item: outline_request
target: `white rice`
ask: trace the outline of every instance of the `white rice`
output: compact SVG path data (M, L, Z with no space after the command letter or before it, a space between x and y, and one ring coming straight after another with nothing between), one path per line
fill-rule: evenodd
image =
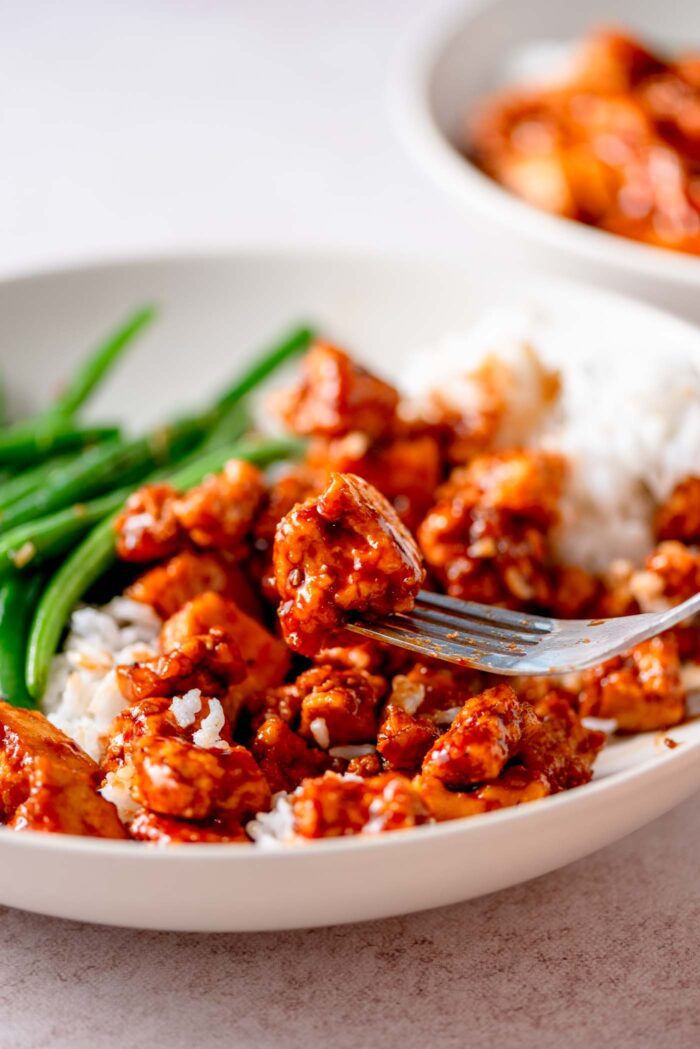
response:
M102 796L116 807L119 818L126 824L137 816L142 809L141 805L134 800L131 791L134 774L134 769L132 765L126 764L115 771L107 773L104 785L99 789Z
M170 708L179 727L184 728L191 726L195 722L197 713L201 710L202 705L201 698L201 691L198 689L189 690L183 697L178 696L174 697L170 705Z
M246 824L246 830L256 846L261 848L274 849L286 845L295 843L299 840L294 831L294 820L292 806L289 799L290 795L285 792L280 792L273 796L271 810L266 813L258 813L255 819Z
M115 667L151 658L157 654L161 622L151 607L119 596L101 608L80 607L73 614L64 651L54 659L43 703L43 707L50 721L69 735L96 761L101 761L104 749L103 740L113 721L126 704L117 684Z
M594 731L601 731L611 736L617 729L618 723L616 719L608 719L588 716L580 719L585 728Z
M377 749L374 744L357 744L355 745L341 745L330 748L328 752L331 757L351 761L356 758L358 758L376 753Z
M317 745L321 748L327 750L330 745L330 736L326 720L318 716L310 722L309 729Z
M510 408L506 427L498 436L498 445L530 443L564 453L570 465L562 506L562 522L556 537L561 559L600 572L615 558L626 557L639 565L652 546L651 520L654 503L664 500L679 480L700 470L700 365L691 359L680 339L661 346L642 329L622 338L613 331L600 331L579 318L575 324L562 315L550 316L530 307L511 311L493 311L466 333L448 337L425 353L412 356L405 381L408 391L421 398L426 389L437 388L444 399L467 410L474 402L474 386L465 376L491 353L506 361L513 378L503 391ZM553 405L545 404L529 347L534 347L544 366L559 371L562 390Z
M225 722L225 716L220 700L211 697L209 701L209 714L202 720L200 728L193 734L192 740L195 745L206 749L212 749L229 750L229 744L221 738L220 734Z

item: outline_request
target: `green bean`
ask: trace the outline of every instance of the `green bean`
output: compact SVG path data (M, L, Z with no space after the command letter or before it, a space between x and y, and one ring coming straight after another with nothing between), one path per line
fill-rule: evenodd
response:
M79 428L71 419L115 363L129 343L156 316L153 307L146 307L136 312L95 351L89 357L77 371L57 401L47 409L32 418L7 427L0 434L0 465L30 466L57 452L83 448L118 433L115 428L95 427ZM0 425L4 418L4 388L0 382Z
M125 442L119 441L108 442L91 450L51 472L40 487L0 511L0 529L7 530L63 508L77 502L89 500L115 484L122 486L140 481L156 467L178 459L194 445L208 429L209 414L179 421L171 426L161 427L144 437Z
M290 332L288 336L269 350L256 358L253 364L244 370L231 386L215 403L219 412L231 407L281 365L293 356L307 349L314 336L314 332L309 327L301 327Z
M215 413L213 424L203 440L191 454L191 458L198 458L205 452L209 452L226 444L240 440L250 426L250 415L243 404L237 403L219 415Z
M80 503L33 521L17 526L0 537L0 577L32 569L38 564L57 557L69 549L91 528L107 516L119 510L132 490L130 487L114 491L85 503Z
M43 414L43 418L71 418L82 406L135 337L151 323L156 312L153 306L146 306L136 311L99 346L88 356L69 381L54 404Z
M85 592L111 565L115 559L114 542L114 518L110 515L98 524L62 564L52 578L40 599L30 630L27 652L26 681L28 692L38 700L44 693L51 661L66 623L75 605Z
M28 633L43 581L41 576L7 578L0 585L0 696L15 706L30 708L36 705L27 689L25 681L25 663Z
M72 503L88 499L109 487L114 477L113 464L127 460L124 452L130 447L117 440L113 440L89 450L82 455L54 468L45 478L43 483L9 505L0 510L0 529L4 531L52 512Z
M120 429L111 426L77 427L71 420L45 421L39 424L30 422L16 425L0 432L0 466L31 466L53 455L72 450L80 450L102 441L117 437Z
M73 460L79 453L69 453L63 456L57 456L31 467L21 470L18 474L10 475L0 483L0 521L2 516L2 510L6 507L41 487L50 476L53 471Z
M306 349L314 337L314 333L310 328L302 327L293 330L272 348L255 358L253 365L246 368L227 391L215 402L212 410L212 425L209 433L189 458L198 458L201 454L220 447L228 442L239 440L250 426L251 419L248 410L241 402L248 393L290 358Z
M18 479L4 491L0 490L0 528L12 530L39 517L54 513L79 501L85 502L100 494L112 483L122 484L139 481L163 459L177 460L203 438L193 456L240 438L246 427L247 417L238 400L290 356L308 345L311 335L309 329L298 329L256 361L216 403L206 414L157 430L152 435L121 445L115 441L74 460L59 462L55 469L41 464Z
M212 423L211 430L193 454L198 457L202 453L219 447L230 441L236 441L245 433L250 423L250 415L241 402L248 393L290 358L306 349L314 337L314 333L310 328L302 327L293 330L270 349L255 358L254 363L246 368L223 395L216 400L212 408Z
M40 600L30 631L27 655L26 679L29 691L36 698L40 698L44 691L52 658L56 650L66 623L76 603L116 560L114 526L115 515L111 514L96 526L61 565L50 581ZM216 449L171 473L169 480L176 488L187 489L197 484L208 474L220 470L229 458L241 458L261 466L298 453L302 447L298 441L272 438L241 441L238 445Z

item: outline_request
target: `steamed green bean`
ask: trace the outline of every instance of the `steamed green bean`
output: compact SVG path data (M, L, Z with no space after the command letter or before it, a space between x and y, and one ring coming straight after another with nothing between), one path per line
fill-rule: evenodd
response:
M0 432L0 466L8 465L22 467L35 465L50 456L68 451L84 449L102 441L119 436L119 428L112 426L97 426L79 427L69 420L58 419L53 421L44 421L40 424L30 423L20 424Z
M25 677L25 662L28 632L42 584L41 577L33 575L7 578L0 583L0 697L17 706L29 708L36 705L26 686Z
M153 321L156 312L154 307L147 306L137 310L85 359L65 386L55 403L43 415L48 418L58 417L69 418L79 410L136 337L141 332Z

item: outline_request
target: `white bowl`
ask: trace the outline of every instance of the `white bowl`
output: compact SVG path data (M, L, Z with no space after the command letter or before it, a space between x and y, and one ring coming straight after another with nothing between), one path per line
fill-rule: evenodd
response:
M688 354L700 354L700 334L687 323L614 295L554 280L525 289L522 281L477 281L459 267L334 252L260 252L128 262L46 273L0 283L0 361L15 404L37 404L103 330L141 301L153 299L162 304L162 320L142 340L102 392L95 410L140 424L202 398L236 371L246 356L297 318L308 317L386 372L399 376L411 350L452 330L463 330L492 305L526 303L546 322L601 333L590 341L592 352L610 338L616 344L673 346ZM0 903L53 915L112 924L175 930L262 930L321 925L382 917L463 900L545 873L605 845L656 817L700 787L700 722L690 722L668 733L681 744L673 750L663 745L664 732L618 741L602 752L592 784L520 808L385 836L330 841L274 852L234 845L184 846L165 849L133 842L114 842L0 830Z
M459 152L458 144L467 113L491 91L538 65L549 51L558 54L597 26L614 24L625 27L673 53L700 48L700 5L694 0L676 0L671 5L652 0L588 0L584 3L554 3L550 0L462 0L458 7L432 14L410 33L397 57L390 86L390 104L396 128L406 148L438 186L451 194L469 216L474 234L492 237L498 229L505 254L634 294L700 320L700 258L637 243L539 210L497 185Z

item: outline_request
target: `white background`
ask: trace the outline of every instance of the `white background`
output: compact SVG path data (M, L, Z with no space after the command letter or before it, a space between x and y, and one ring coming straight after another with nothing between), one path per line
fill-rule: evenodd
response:
M266 242L335 242L475 255L475 246L459 215L406 159L391 130L385 104L387 68L399 38L430 0L82 0L0 0L0 268L5 270L69 258L179 245Z

